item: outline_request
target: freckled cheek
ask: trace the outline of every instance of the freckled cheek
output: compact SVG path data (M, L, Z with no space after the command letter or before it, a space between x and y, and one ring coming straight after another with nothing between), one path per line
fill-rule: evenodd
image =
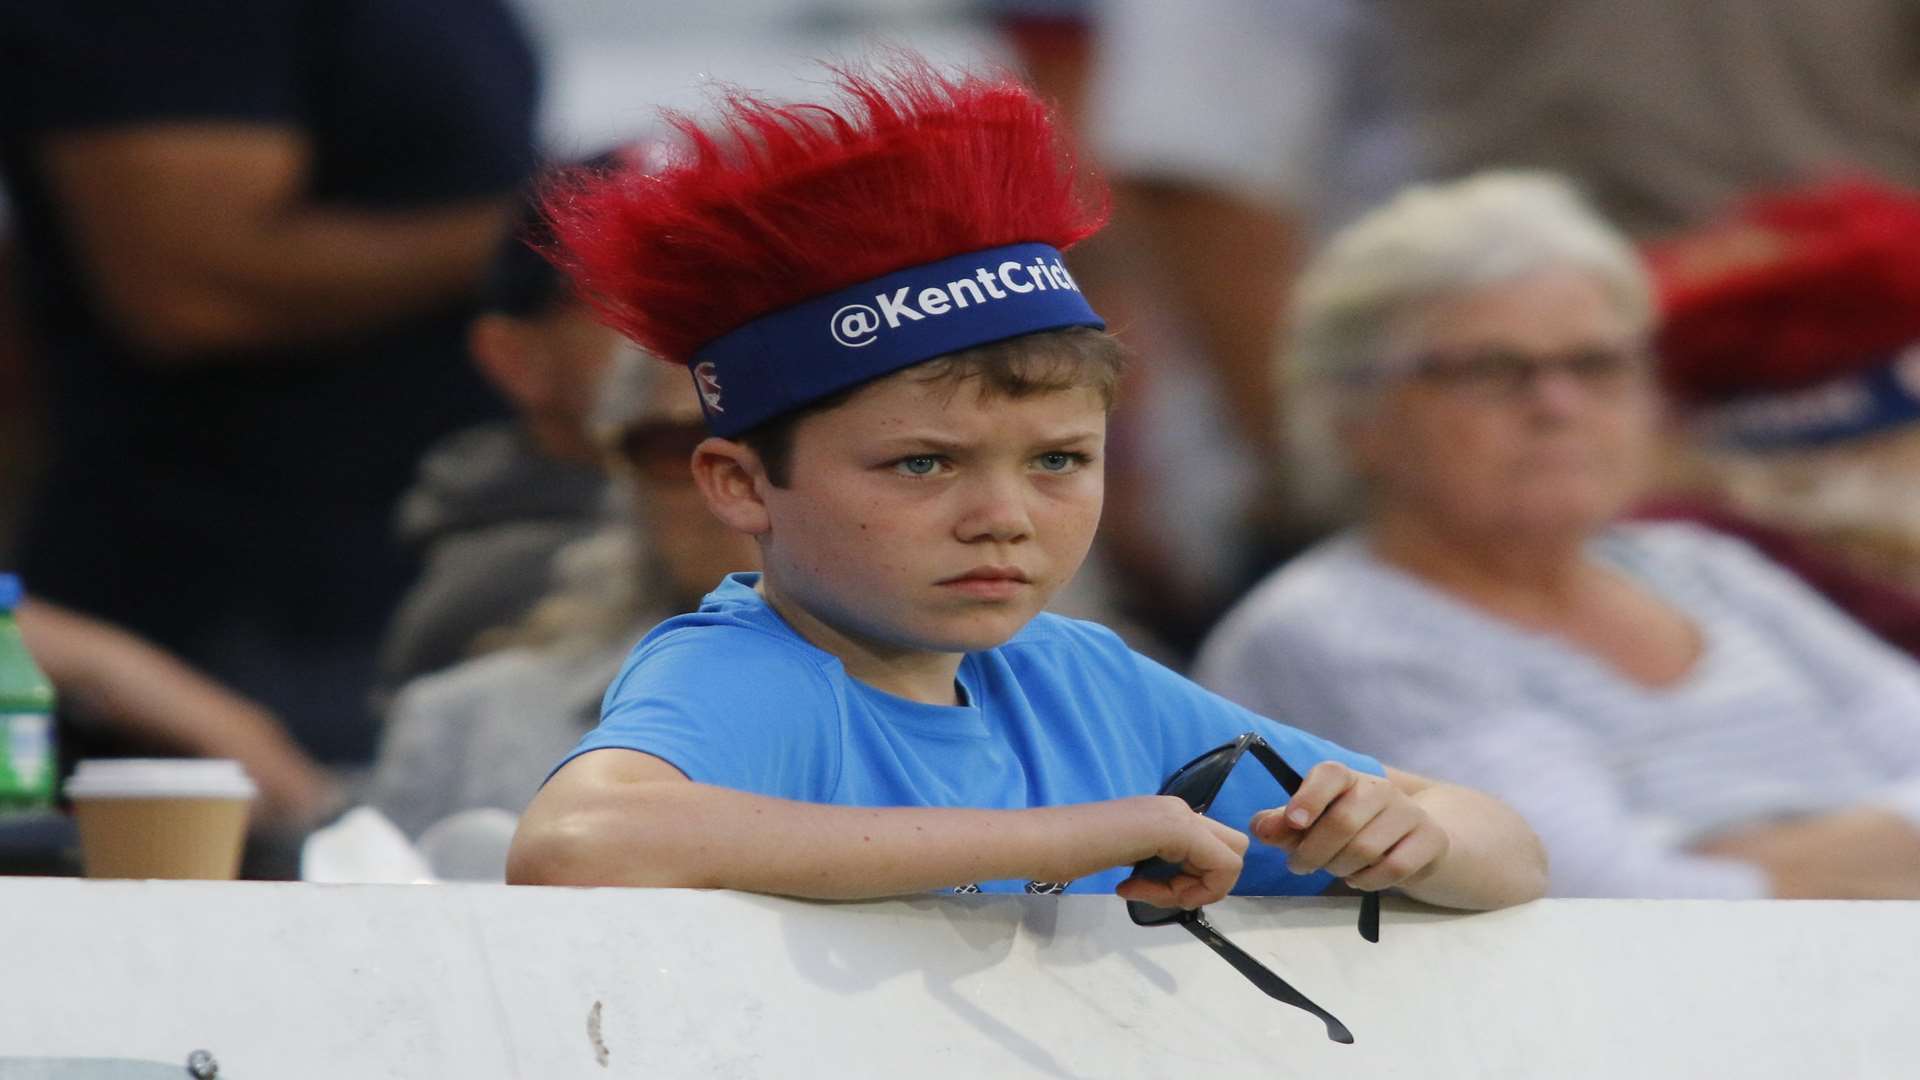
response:
M1082 529L1095 527L1100 517L1104 501L1104 489L1096 478L1067 492L1051 506L1051 516L1068 529Z

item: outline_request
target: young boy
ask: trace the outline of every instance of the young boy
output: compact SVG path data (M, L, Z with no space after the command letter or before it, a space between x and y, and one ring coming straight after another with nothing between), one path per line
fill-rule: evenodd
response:
M601 723L558 768L523 817L508 871L513 882L718 887L821 898L879 897L934 889L1111 892L1166 907L1195 907L1237 892L1318 894L1336 880L1472 909L1536 898L1546 876L1538 842L1515 814L1485 795L1411 776L1239 708L1132 652L1105 629L1040 613L1085 557L1101 512L1104 429L1121 358L1058 255L1104 223L1104 199L1061 151L1043 106L1017 84L943 76L911 61L882 76L840 72L845 107L787 106L734 96L717 131L679 121L693 152L660 174L581 180L550 198L560 257L607 321L659 355L691 366L713 435L696 449L691 468L712 512L759 543L765 573L731 575L695 614L668 621L641 642L606 696ZM1179 765L1255 729L1306 779L1291 800L1257 765L1236 770L1208 818L1155 791ZM1130 875L1129 866L1154 855L1181 867L1165 882Z

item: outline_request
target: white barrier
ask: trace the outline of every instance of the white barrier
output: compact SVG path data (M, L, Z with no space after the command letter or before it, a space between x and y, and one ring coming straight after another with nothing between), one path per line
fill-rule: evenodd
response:
M1355 933L1356 900L1228 901L1210 910L1220 929L1348 1023L1357 1044L1330 1044L1314 1018L1269 1000L1181 929L1133 927L1118 900L1096 897L933 898L862 904L815 904L724 893L449 886L337 886L0 879L0 1078L29 1075L22 1058L122 1058L181 1064L197 1048L217 1058L220 1080L767 1077L1423 1077L1920 1077L1920 903L1546 901L1499 913L1459 915L1388 900L1377 946Z

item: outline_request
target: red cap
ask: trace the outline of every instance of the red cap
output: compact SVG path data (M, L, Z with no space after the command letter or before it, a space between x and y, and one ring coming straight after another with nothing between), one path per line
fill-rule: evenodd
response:
M1752 199L1727 218L1690 233L1648 245L1645 252L1655 277L1663 319L1658 341L1667 386L1685 402L1702 403L1802 387L1877 366L1920 337L1920 194L1866 179L1850 179Z

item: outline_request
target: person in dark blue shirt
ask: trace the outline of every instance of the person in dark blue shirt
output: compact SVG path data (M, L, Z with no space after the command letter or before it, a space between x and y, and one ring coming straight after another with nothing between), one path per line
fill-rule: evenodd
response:
M213 0L184 6L95 0L47 4L7 0L0 11L0 164L16 215L26 303L51 396L51 461L22 537L22 570L40 594L138 631L277 711L308 748L329 761L365 761L374 743L366 701L378 633L415 566L391 539L393 506L423 449L446 433L505 411L462 354L469 297L507 225L512 193L532 170L537 65L505 0Z

